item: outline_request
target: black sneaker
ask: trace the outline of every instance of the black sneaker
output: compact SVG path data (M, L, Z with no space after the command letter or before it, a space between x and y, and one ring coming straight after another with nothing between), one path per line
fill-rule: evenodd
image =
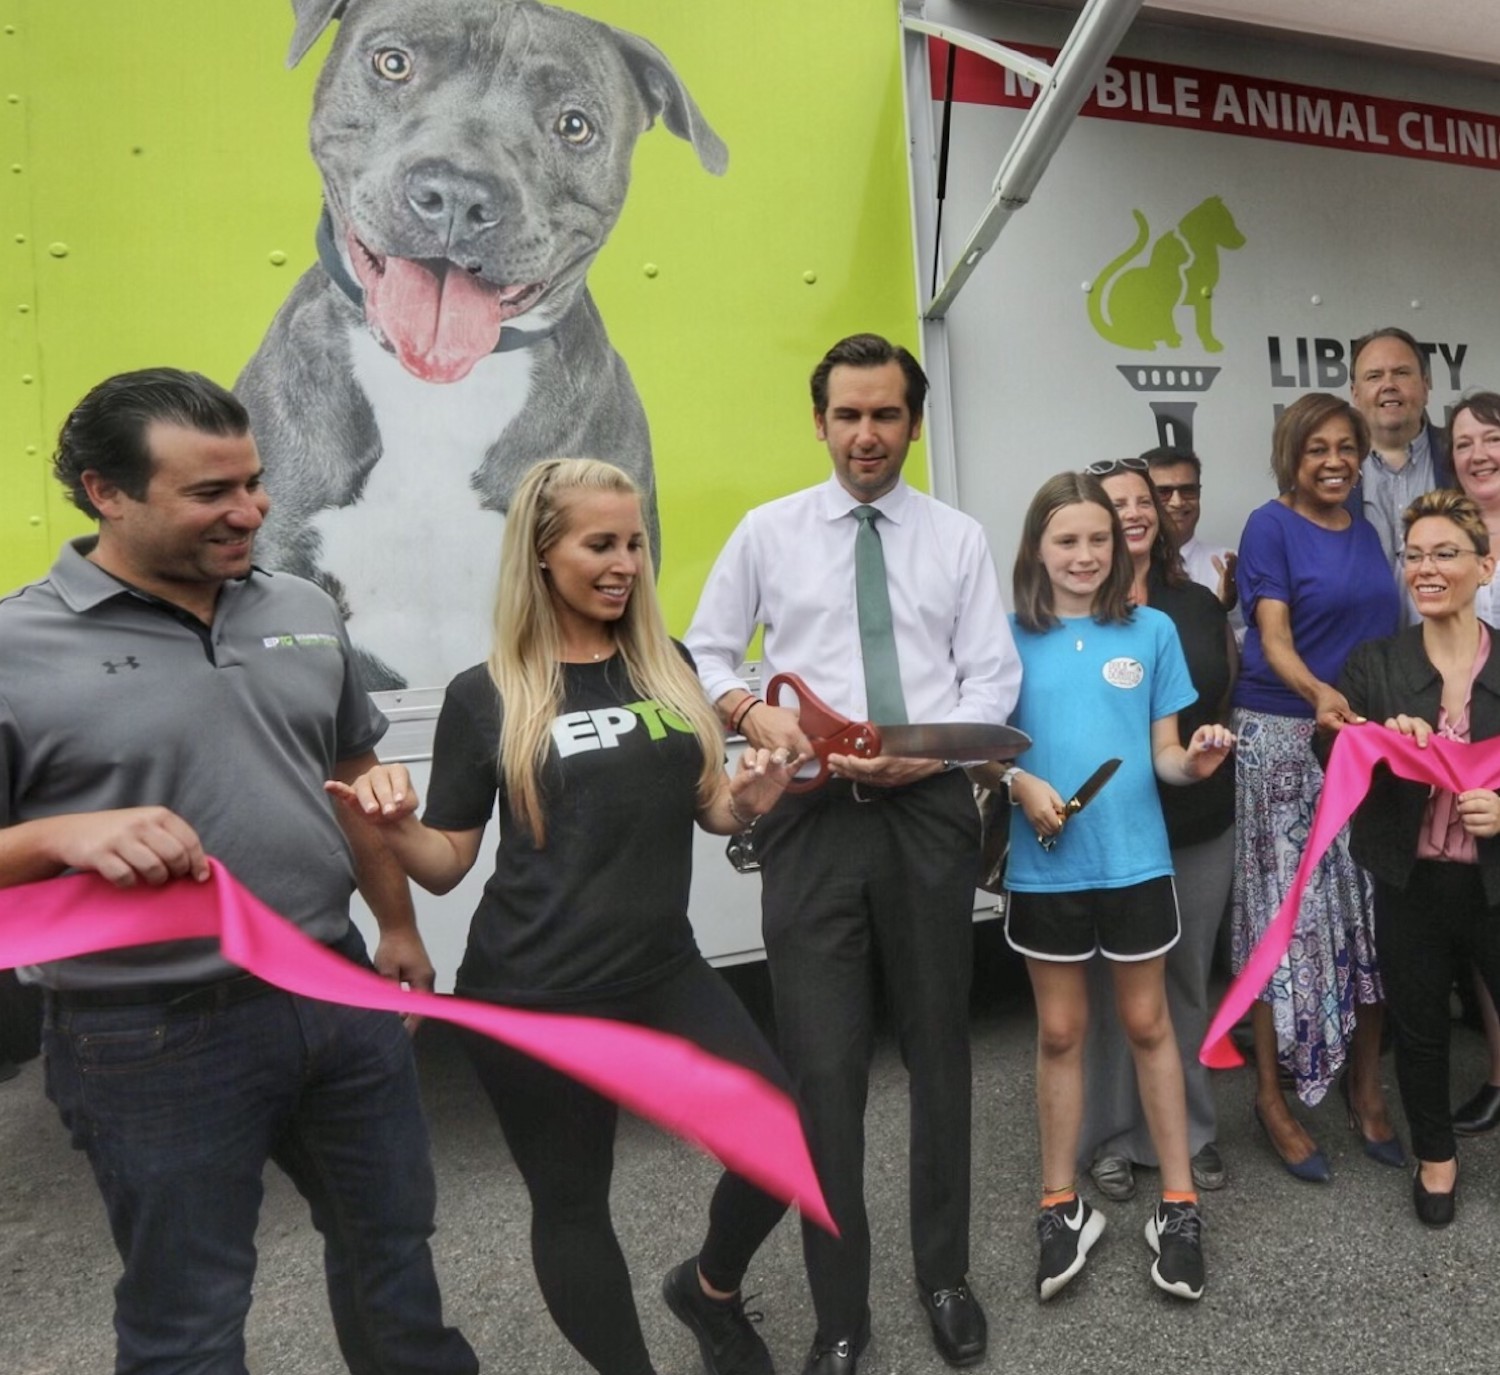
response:
M1072 1202L1043 1207L1036 1221L1040 1251L1037 1277L1038 1294L1041 1301L1048 1300L1061 1290L1082 1268L1089 1251L1105 1228L1105 1217L1077 1196Z
M1151 1268L1151 1278L1163 1290L1182 1299L1195 1301L1201 1297L1205 1282L1205 1271L1202 1252L1202 1220L1196 1203L1160 1202L1146 1225L1146 1240L1157 1257Z
M773 1365L769 1351L752 1325L764 1316L758 1312L747 1312L743 1297L738 1295L726 1300L717 1300L704 1293L699 1281L696 1258L690 1258L667 1273L662 1286L663 1299L671 1312L691 1330L698 1341L704 1366L709 1375L773 1375Z

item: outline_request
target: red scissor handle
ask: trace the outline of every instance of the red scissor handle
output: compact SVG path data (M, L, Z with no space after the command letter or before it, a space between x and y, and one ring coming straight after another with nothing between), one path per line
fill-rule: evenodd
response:
M768 683L764 697L770 706L780 705L781 689L786 686L796 698L799 722L813 749L818 768L816 774L794 778L786 787L789 792L806 793L824 785L830 776L827 759L830 754L851 755L870 759L881 754L882 744L879 728L870 722L853 722L835 712L812 692L801 678L793 673L778 673Z

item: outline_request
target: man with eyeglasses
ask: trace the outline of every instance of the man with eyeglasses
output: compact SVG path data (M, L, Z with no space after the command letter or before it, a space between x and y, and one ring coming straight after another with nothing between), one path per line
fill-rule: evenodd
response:
M1198 539L1196 533L1201 515L1202 465L1198 455L1188 450L1165 446L1149 450L1141 455L1148 467L1151 480L1171 521L1183 562L1190 578L1216 594L1231 617L1237 636L1243 636L1243 625L1237 611L1238 594L1235 579L1236 553L1228 547L1212 545Z

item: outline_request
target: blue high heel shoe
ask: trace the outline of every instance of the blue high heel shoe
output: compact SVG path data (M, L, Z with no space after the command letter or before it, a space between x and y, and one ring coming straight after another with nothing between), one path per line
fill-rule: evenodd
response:
M1287 1172L1300 1181L1312 1183L1330 1183L1332 1178L1332 1172L1328 1160L1317 1146L1308 1157L1297 1163L1289 1160L1279 1151L1256 1103L1252 1108L1255 1120Z
M1338 1079L1338 1089L1346 1108L1349 1128L1359 1136L1365 1155L1380 1164L1395 1168L1404 1168L1407 1163L1402 1144L1394 1132L1391 1137L1381 1140L1371 1140L1364 1132L1361 1118L1352 1105L1348 1080L1347 1068Z

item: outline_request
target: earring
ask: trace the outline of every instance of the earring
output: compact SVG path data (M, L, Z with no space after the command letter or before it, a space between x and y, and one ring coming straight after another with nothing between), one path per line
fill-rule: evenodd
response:
M544 570L548 570L548 564L544 561L539 561L539 567Z

